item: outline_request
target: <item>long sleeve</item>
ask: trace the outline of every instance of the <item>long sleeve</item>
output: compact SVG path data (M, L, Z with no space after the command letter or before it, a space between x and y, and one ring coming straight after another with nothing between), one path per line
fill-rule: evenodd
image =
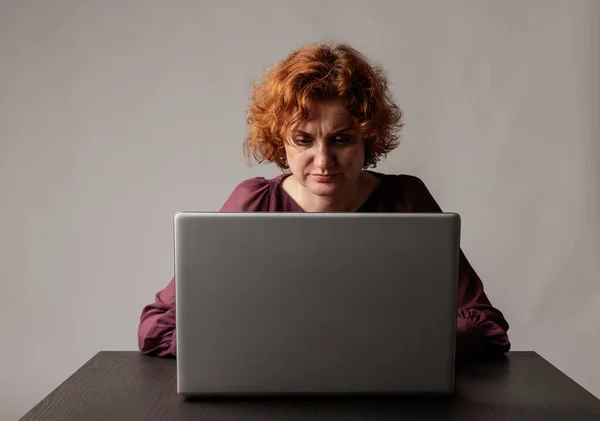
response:
M143 308L138 329L138 346L141 353L160 356L175 356L177 351L176 346L176 319L175 296L175 281L173 277L166 287L157 293L153 303L147 305ZM235 212L258 211L266 209L269 202L269 181L258 177L241 182L234 190L220 211L225 212Z
M138 329L138 346L141 353L162 356L172 356L176 355L176 337L175 296L174 277L166 287L157 293L153 303L147 305L143 308Z
M484 291L483 283L461 250L459 270L458 305L457 334L457 360L464 360L483 355L496 355L505 353L510 350L510 343L507 333L509 326L502 313L492 305Z
M219 212L255 212L266 211L269 209L271 192L269 180L262 177L256 177L245 180L237 185L221 208Z
M457 361L465 361L476 357L502 354L508 352L511 346L507 333L509 326L502 313L492 305L485 293L482 281L471 265L461 248L459 262L457 332L456 355ZM404 183L404 201L412 212L443 212L422 181L416 177L408 176L402 176Z

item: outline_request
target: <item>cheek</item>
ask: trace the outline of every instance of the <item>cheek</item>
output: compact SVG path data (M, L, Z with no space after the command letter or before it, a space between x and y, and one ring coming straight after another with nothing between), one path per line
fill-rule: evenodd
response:
M306 159L301 152L294 148L286 146L286 158L289 166L292 171L295 169L297 170L302 167L306 165L304 162Z
M358 147L356 148L352 148L344 151L341 157L341 162L343 162L343 165L349 169L356 169L361 170L364 162L364 147Z

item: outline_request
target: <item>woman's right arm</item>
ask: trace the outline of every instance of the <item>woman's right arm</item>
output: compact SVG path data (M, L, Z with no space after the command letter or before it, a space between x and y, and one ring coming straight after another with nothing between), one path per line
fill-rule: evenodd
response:
M176 320L175 297L175 282L174 277L166 287L157 293L153 303L147 305L143 308L138 329L138 347L142 354L162 356L176 356ZM269 181L261 177L256 177L242 182L234 190L220 211L225 212L250 212L267 210L269 199Z
M147 305L143 308L138 329L138 346L142 354L162 356L172 356L176 355L176 319L174 277L166 287L157 293L153 303Z

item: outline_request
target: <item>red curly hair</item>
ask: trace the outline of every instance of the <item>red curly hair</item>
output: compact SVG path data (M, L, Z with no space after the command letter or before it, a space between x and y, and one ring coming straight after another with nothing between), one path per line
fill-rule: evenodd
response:
M253 157L260 163L265 161L275 163L282 169L288 168L284 146L289 128L308 117L308 106L310 101L337 98L343 99L363 136L365 144L365 155L364 168L375 167L378 161L398 146L403 114L392 98L385 73L381 68L370 64L366 57L347 44L334 44L324 43L305 46L293 52L285 59L270 69L263 81L252 86L251 99L246 117L249 128L245 144L246 157Z

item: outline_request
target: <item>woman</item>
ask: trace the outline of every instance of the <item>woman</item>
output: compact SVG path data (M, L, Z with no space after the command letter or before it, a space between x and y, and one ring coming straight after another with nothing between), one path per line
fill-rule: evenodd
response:
M247 117L249 132L245 143L247 155L261 162L273 162L285 172L272 180L259 177L244 181L237 186L221 209L225 212L243 211L296 212L441 212L440 208L421 180L410 175L387 175L368 170L398 145L398 133L402 127L402 113L392 100L384 73L369 63L365 57L347 45L320 44L307 46L294 52L270 71L263 82L254 87ZM505 353L511 348L507 334L508 325L501 312L493 307L484 292L482 282L461 251L460 256L457 327L457 360ZM163 356L176 355L174 279L157 295L154 302L143 309L138 332L139 346L142 353Z

